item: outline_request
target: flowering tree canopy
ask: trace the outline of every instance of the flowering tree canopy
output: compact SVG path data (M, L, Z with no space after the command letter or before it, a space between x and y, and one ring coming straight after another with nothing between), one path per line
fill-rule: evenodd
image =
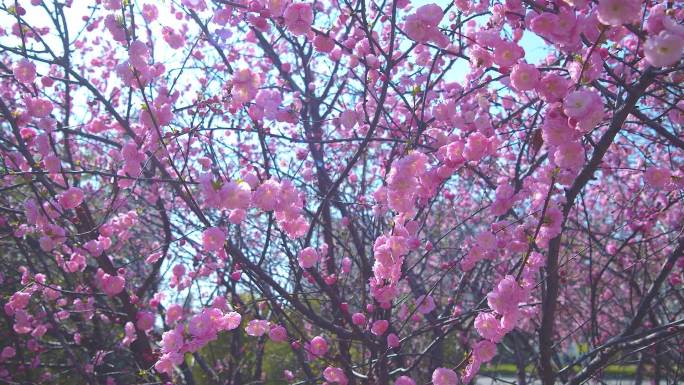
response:
M291 0L4 0L0 1L0 303L0 383L137 384L236 384L259 383L450 385L473 382L493 364L515 364L517 383L579 383L604 376L608 365L632 365L637 377L684 382L684 129L684 3L668 0Z

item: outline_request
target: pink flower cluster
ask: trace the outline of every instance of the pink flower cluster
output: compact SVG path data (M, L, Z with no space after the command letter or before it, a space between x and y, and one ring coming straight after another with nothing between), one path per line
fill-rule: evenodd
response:
M151 54L148 45L144 42L140 40L134 40L129 47L129 59L116 66L116 72L124 83L134 88L140 88L160 76L166 71L162 63L150 64L151 58ZM118 25L112 25L111 31L117 31L115 35L115 41L119 32ZM110 19L109 15L105 21L107 23Z
M580 42L580 33L586 33L586 29L589 24L586 20L580 19L573 8L569 7L561 7L558 13L545 12L539 13L531 13L526 17L526 21L531 31L556 44L567 47L576 47Z
M278 182L271 178L260 185L253 194L254 205L264 211L274 211L278 225L284 230L289 237L294 238L298 238L306 234L310 226L302 214L304 201L303 197L289 180L285 180Z
M292 238L302 237L308 229L308 223L302 214L303 204L303 197L289 180L279 181L272 179L267 180L259 184L256 175L250 172L243 172L241 181L229 181L215 180L208 173L200 177L200 187L205 197L205 202L208 206L221 209L230 210L229 221L234 224L238 224L243 221L246 215L246 210L250 207L256 207L266 212L274 211L278 225Z
M127 176L135 178L141 176L142 166L145 160L145 156L143 152L139 150L139 149L135 142L131 141L127 141L122 147L120 151L120 157L124 162L123 167L116 173L121 176ZM126 188L134 184L134 179L120 179L118 183L120 188Z
M466 257L461 262L461 268L465 271L469 271L479 262L486 259L494 259L496 256L498 251L498 247L496 235L490 231L483 231L474 236L473 243Z
M410 221L404 224L401 216L396 216L394 228L390 235L382 235L376 239L373 247L375 260L373 267L374 276L370 280L370 288L371 294L379 303L387 305L398 295L397 286L402 273L401 271L405 255L411 250L416 249L419 245L419 241L416 237L417 223Z
M249 208L252 201L252 190L258 183L255 175L251 173L243 173L244 180L240 181L231 181L214 180L210 174L205 174L200 177L200 187L206 199L206 204L211 207L230 210L230 214L229 219L231 223L238 224L244 219L246 211Z
M479 312L474 323L475 328L484 339L474 344L471 357L462 379L464 384L470 382L477 373L481 365L490 361L496 354L496 343L500 342L506 334L514 329L524 316L530 316L519 309L519 305L529 300L532 289L536 283L536 274L545 263L543 256L536 252L532 252L527 259L521 275L521 283L517 282L515 277L507 274L487 296L487 302L492 312Z
M386 192L388 207L395 210L399 213L409 214L415 210L415 201L418 194L418 190L421 184L419 179L425 175L426 167L428 160L426 155L418 151L414 151L406 156L394 162L387 179L387 189L380 189L375 195L383 201L382 193Z
M241 315L233 311L225 312L216 306L209 308L205 308L202 312L195 315L187 322L187 331L181 323L177 324L175 328L165 332L162 336L161 349L162 355L155 365L155 369L161 372L168 373L172 373L174 365L179 365L182 361L186 352L195 352L210 342L216 340L220 331L233 330L239 327L241 320Z
M105 294L110 297L115 296L119 294L124 290L126 281L124 276L120 275L121 274L112 275L105 273L102 269L98 269L96 276L96 280L98 281L100 286Z
M443 17L443 10L436 4L432 3L420 7L412 14L407 17L404 25L404 29L408 37L419 43L425 43L432 42L443 48L447 46L449 42L448 38L439 30L438 26Z
M681 59L684 54L684 26L678 24L671 18L666 16L662 4L652 8L650 16L648 20L648 28L649 36L644 45L644 55L647 62L653 66L660 67L664 67L674 65Z
M245 68L238 71L233 75L231 92L233 104L236 106L240 106L251 101L256 97L261 81L261 77L256 73L247 68Z

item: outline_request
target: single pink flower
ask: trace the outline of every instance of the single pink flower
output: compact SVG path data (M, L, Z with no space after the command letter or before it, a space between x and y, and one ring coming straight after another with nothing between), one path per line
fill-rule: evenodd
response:
M567 94L569 85L568 80L562 76L554 73L548 73L541 78L537 87L537 91L542 99L547 102L555 102L559 101Z
M473 347L473 355L475 359L480 362L485 363L491 361L497 353L497 349L496 344L488 340L483 340L476 343Z
M182 326L179 326L175 328L168 331L164 332L162 336L161 347L162 352L165 353L179 352L184 345L184 342Z
M314 18L312 6L308 3L293 3L288 6L283 14L285 24L289 31L295 35L303 35L309 32Z
M298 258L299 264L303 269L307 269L313 267L321 258L319 254L313 247L308 247L300 251Z
M313 41L313 44L317 51L328 53L332 52L335 47L335 43L333 39L327 36L321 35L316 35Z
M245 331L248 335L258 337L262 336L270 330L270 323L265 320L251 320L245 328Z
M387 337L387 343L388 347L392 348L396 348L400 346L400 340L398 336L394 333L390 333Z
M16 351L14 347L8 346L5 346L0 354L0 359L5 360L13 357L16 355Z
M671 181L671 177L672 175L670 169L665 167L650 167L646 169L643 175L644 182L648 185L655 189L664 189Z
M384 334L387 330L389 326L389 322L388 321L383 319L384 320L377 320L373 323L371 327L371 331L374 335L379 336L384 335Z
M209 252L216 251L220 250L223 246L226 239L226 235L223 230L217 227L212 227L205 230L202 235L202 241L204 250Z
M432 383L435 385L457 385L459 381L456 372L450 369L446 368L438 368L433 371L432 376Z
M240 326L242 318L242 316L238 313L234 311L232 311L225 314L222 319L223 329L228 330L232 330L236 329Z
M336 383L341 385L345 385L348 383L348 379L343 370L339 368L329 366L324 370L323 375L326 380L331 383Z
M434 299L431 295L422 295L416 298L417 310L422 314L427 314L433 311L436 307Z
M366 316L362 313L354 313L352 316L352 321L355 325L360 326L361 326L365 325L366 321Z
M287 341L288 337L287 331L283 326L277 325L273 327L272 327L269 332L269 337L272 341L277 342L283 342Z
M640 0L599 0L598 3L597 10L598 20L605 25L618 26L638 21L641 15L642 1Z
M21 58L15 65L13 69L13 73L16 79L20 82L24 84L32 84L36 77L36 68L35 64L27 59Z
M394 385L416 385L416 383L411 377L405 376L400 376L395 380Z
M177 304L173 304L167 308L165 317L166 321L167 324L171 324L175 322L181 318L183 314L183 308L181 305Z
M325 355L328 351L329 347L327 341L321 336L316 336L310 341L309 348L309 353L316 357L321 357Z
M114 296L119 294L124 290L125 282L125 278L121 276L117 275L113 276L106 273L102 275L101 282L102 288L106 295L110 296Z
M511 85L518 91L524 91L531 90L537 87L539 80L540 74L536 67L533 65L522 62L514 66L511 73L510 77L511 81Z
M475 319L474 325L479 334L484 338L489 340L493 342L499 342L503 338L504 334L500 327L500 323L494 314L489 312L480 312Z
M279 183L272 179L269 179L260 185L256 190L253 195L253 199L254 205L264 211L271 211L275 209L278 201L278 197L280 193L281 188Z
M582 90L574 91L568 94L564 100L563 109L564 113L569 117L579 119L587 115L591 109L595 108L596 99L594 95L599 96L595 92L583 88ZM600 96L598 100L600 101Z
M684 53L684 37L673 34L667 31L662 31L657 35L649 37L644 45L644 51L645 57L648 63L656 67L663 67L672 65L678 62Z
M58 199L59 204L65 209L72 209L78 207L83 201L84 196L83 191L79 188L75 187L71 187L61 194Z

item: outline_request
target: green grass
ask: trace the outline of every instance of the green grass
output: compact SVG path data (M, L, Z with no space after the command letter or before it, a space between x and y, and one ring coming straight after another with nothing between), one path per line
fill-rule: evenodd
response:
M604 375L608 377L631 377L636 374L637 366L635 365L609 365L604 371ZM517 372L517 367L513 364L497 364L495 365L490 365L484 366L480 371L484 373L496 375L506 375L515 376ZM531 373L536 370L534 366L528 365L525 369L527 373ZM644 370L644 375L648 375L648 370Z

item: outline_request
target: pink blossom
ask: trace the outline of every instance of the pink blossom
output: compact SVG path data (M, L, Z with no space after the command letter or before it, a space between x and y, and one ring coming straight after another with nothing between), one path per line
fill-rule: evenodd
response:
M184 354L177 352L170 352L162 355L159 360L155 364L155 369L160 372L168 374L172 374L174 366L182 363L184 358Z
M573 170L577 170L584 164L585 160L584 148L580 142L574 141L559 146L554 153L555 162L559 167Z
M336 383L341 385L345 385L348 383L348 379L344 373L342 369L334 367L329 366L325 368L323 374L324 378L331 383Z
M105 9L110 10L118 10L122 8L123 4L122 5L122 0L104 0L103 3Z
M405 376L400 376L395 380L394 385L416 385L416 383L411 377Z
M124 327L124 338L121 343L125 346L130 346L130 344L134 342L137 338L137 335L134 324L131 322L127 322Z
M417 310L423 314L427 314L433 311L436 307L434 299L431 295L422 295L416 298Z
M597 13L598 11L598 18L601 23L613 26L618 26L638 21L641 15L642 2L639 0L598 0Z
M264 211L273 211L276 207L277 201L280 190L280 186L275 180L269 179L260 185L256 190L253 196L254 205Z
M371 327L371 331L374 335L379 336L384 335L384 334L387 330L389 326L389 322L388 321L383 319L384 320L378 320L374 321Z
M54 107L52 103L48 100L40 98L27 98L27 104L28 110L31 115L38 118L43 118L49 116L52 111Z
M255 319L256 320L251 320L245 328L245 332L249 335L259 337L267 333L270 329L270 324L268 321Z
M269 332L269 337L272 341L277 342L283 342L287 341L288 337L287 331L283 326L277 325L273 327L272 327Z
M193 316L188 323L188 332L195 338L201 340L212 340L216 338L217 328L211 313L205 309L205 310L200 313Z
M537 90L542 99L548 102L556 102L561 100L567 93L569 85L567 79L560 75L553 73L548 73L541 78L537 87Z
M165 25L162 29L162 34L164 39L169 46L173 49L178 49L182 48L185 44L185 37L182 32L178 32L172 28Z
M143 312L138 312L137 317L136 326L139 330L146 331L151 330L154 325L155 317L154 313L147 311L141 311Z
M125 278L121 276L117 275L113 276L106 273L104 273L101 278L101 285L103 290L105 294L111 297L119 294L124 290L125 282Z
M434 3L421 6L417 9L415 13L408 16L404 25L404 29L408 37L417 42L422 43L426 43L431 41L436 43L440 46L445 46L449 42L438 28L439 23L443 17L443 9Z
M352 316L352 321L355 325L360 326L361 326L365 325L366 321L366 316L362 313L354 313Z
M328 351L329 347L327 341L321 336L316 336L310 341L309 346L309 353L316 357L321 357L325 355Z
M30 300L31 296L30 292L16 292L11 296L9 301L7 304L10 308L14 310L23 309L27 306Z
M32 84L36 77L36 68L35 64L27 59L21 58L15 65L13 69L13 73L16 79L20 82L24 84Z
M175 328L170 330L163 333L162 338L161 345L161 349L163 353L174 353L180 351L184 345L184 341L182 328L183 327L179 326Z
M650 186L655 189L664 189L671 181L671 177L672 175L670 169L665 167L650 167L646 169L643 175L644 182Z
M475 132L469 136L463 152L463 157L467 160L476 162L482 159L489 151L490 144L489 139L479 132Z
M130 44L129 51L129 61L132 66L137 70L142 72L146 71L148 63L150 59L150 51L148 46L143 42L139 40L135 40Z
M332 52L335 47L335 43L333 39L327 36L321 35L316 35L313 41L314 46L318 51L328 53Z
M298 258L299 264L303 269L307 269L312 267L320 260L320 256L315 249L311 247L308 247L300 251Z
M539 81L539 72L534 65L528 64L523 62L514 66L510 75L511 81L512 86L519 91L525 91L534 89L537 85Z
M493 313L481 312L476 316L475 320L474 325L479 334L484 338L496 343L501 341L505 333L501 330L499 321Z
M398 336L394 333L389 333L387 337L387 343L388 347L392 348L396 348L400 346L400 340Z
M126 31L121 23L117 19L113 14L109 14L105 19L104 23L107 28L112 35L115 41L119 41L122 42L126 41Z
M260 76L249 69L245 68L238 71L233 75L232 84L233 88L231 93L234 103L238 105L252 101L257 93L261 80Z
M592 101L593 99L591 95L594 92L584 89L582 90L574 91L568 94L565 99L563 105L565 114L570 117L575 118L580 118L585 115L593 108Z
M539 35L547 37L551 35L557 22L557 16L551 13L545 12L533 17L530 22L530 30L534 32Z
M291 3L285 10L283 17L287 28L295 35L305 35L310 29L314 18L312 6L308 3Z
M226 330L233 330L239 327L241 322L242 317L238 312L232 311L225 314L222 319L222 328Z
M0 354L0 360L6 360L15 356L16 354L16 349L10 346L5 346Z
M79 188L75 187L71 187L61 194L58 199L59 204L65 209L72 209L78 207L83 201L84 196L83 191Z
M514 276L508 275L500 281L495 289L487 295L488 304L491 309L502 315L508 314L517 311L519 303L525 301L525 292L518 284Z
M227 181L221 188L222 206L228 209L246 209L249 207L251 199L251 191L249 185L243 182L238 183L234 181Z
M433 371L432 376L432 383L435 385L457 385L459 381L458 376L453 370L447 368L438 368Z
M493 359L497 352L496 344L488 340L482 340L475 344L473 348L473 355L476 360L483 363L489 362Z
M147 4L147 3L143 5L142 10L142 15L145 22L150 23L157 19L158 15L158 11L157 7L153 4Z
M226 239L226 235L224 231L217 227L212 227L205 230L202 235L202 242L204 250L208 252L217 251L223 248Z
M167 324L171 324L177 321L182 317L183 313L183 308L181 305L177 304L172 304L166 309L166 313L165 318Z
M658 67L663 67L672 65L678 62L684 53L684 36L674 34L667 31L662 31L657 35L649 37L644 45L644 52L646 60L652 65Z
M503 40L497 38L492 41L493 45L494 52L493 59L496 64L502 67L509 67L514 65L520 59L524 56L524 51L519 45L514 42Z

